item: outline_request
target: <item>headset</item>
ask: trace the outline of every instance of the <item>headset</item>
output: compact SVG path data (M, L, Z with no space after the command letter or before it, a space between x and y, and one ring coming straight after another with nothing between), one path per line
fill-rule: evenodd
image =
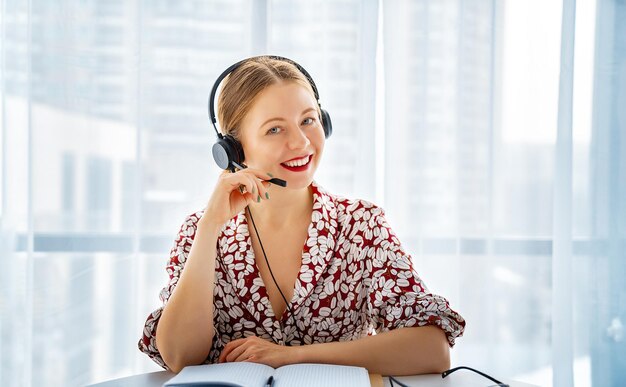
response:
M322 115L321 118L326 140L332 135L332 124L329 113L321 107L318 90L311 76L304 68L294 61L284 57L272 55L267 55L248 58L240 61L230 66L218 77L213 86L209 98L208 108L210 120L218 138L212 148L212 154L215 161L220 168L235 173L235 168L241 170L248 167L242 162L245 158L243 148L240 142L230 135L223 135L217 130L216 121L217 123L214 106L215 97L221 81L248 60L259 58L268 58L286 62L293 65L305 76L312 88L317 103ZM274 284L278 290L284 301L291 318L293 318L297 333L302 344L304 344L304 338L300 331L293 312L289 305L289 303L279 286L272 271L257 229L249 207L246 207L251 220L261 247L264 257ZM286 188L286 183L283 179L273 178L268 182L270 182Z
M234 168L243 169L247 167L242 163L245 158L243 148L240 142L230 135L224 135L219 132L216 125L217 122L214 108L215 96L222 80L238 68L247 61L258 58L268 58L283 61L294 65L306 78L311 86L322 116L321 118L326 140L332 135L332 124L329 113L321 107L318 90L311 76L304 68L294 61L284 57L272 55L267 55L248 58L240 61L230 66L218 77L213 86L209 98L208 110L210 120L218 138L212 149L213 158L219 167L224 170L230 169L234 173Z

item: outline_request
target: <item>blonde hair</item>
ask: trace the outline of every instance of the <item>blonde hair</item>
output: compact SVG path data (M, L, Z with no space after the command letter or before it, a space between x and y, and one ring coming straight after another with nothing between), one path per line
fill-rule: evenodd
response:
M287 61L266 57L254 57L245 61L224 79L218 101L218 119L222 133L229 135L241 142L241 124L244 118L251 108L258 94L268 87L283 81L294 82L303 86L314 96L314 92L311 85L304 74L293 64ZM317 104L318 117L322 119L319 104Z

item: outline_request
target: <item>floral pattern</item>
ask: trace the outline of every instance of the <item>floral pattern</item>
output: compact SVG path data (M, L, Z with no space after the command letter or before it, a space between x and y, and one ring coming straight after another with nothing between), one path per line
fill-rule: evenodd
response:
M405 327L436 325L445 332L450 346L454 345L455 339L464 333L465 320L452 309L445 298L430 293L413 268L411 257L404 250L385 218L383 209L365 200L352 200L328 193L314 181L311 185L314 203L306 242L303 248L301 267L290 304L294 317L287 310L279 319L274 315L263 281L256 265L245 210L241 212L223 226L218 237L214 289L214 339L206 363L215 363L225 345L232 340L253 335L284 345L295 345L354 340L379 332ZM174 243L166 269L170 279L159 295L163 305L148 316L138 348L163 367L167 368L156 346L156 329L161 313L177 283L192 245L198 221L202 215L202 210L186 218Z

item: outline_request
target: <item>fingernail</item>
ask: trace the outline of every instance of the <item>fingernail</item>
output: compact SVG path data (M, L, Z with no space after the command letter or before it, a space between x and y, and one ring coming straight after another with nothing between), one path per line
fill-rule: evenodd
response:
M254 194L256 190L256 188L254 185L252 189L252 194Z
M260 194L259 196L258 194L257 202L260 202L261 198Z
M273 178L274 177L271 173L267 172L268 175Z
M267 192L265 193L266 199L270 199L269 193Z

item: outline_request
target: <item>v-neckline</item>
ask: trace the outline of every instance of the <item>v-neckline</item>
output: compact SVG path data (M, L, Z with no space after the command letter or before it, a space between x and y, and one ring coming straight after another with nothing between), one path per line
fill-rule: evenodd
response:
M221 263L231 282L235 296L239 299L240 303L268 334L278 340L282 337L282 326L288 326L292 324L287 307L281 317L277 318L269 300L266 288L257 266L251 240L251 233L255 230L249 230L244 209L226 227L219 242L219 254ZM297 317L299 307L313 291L329 263L333 259L337 235L342 233L337 229L340 227L336 205L330 196L313 182L312 186L313 196L313 205L311 213L311 222L307 230L307 239L302 250L300 270L294 283L294 292L288 305ZM226 298L225 307L233 308L232 315L238 315L243 312L232 299Z
M307 249L307 243L311 234L311 229L313 222L313 209L311 209L311 214L309 218L306 235L302 242L302 246L300 250L300 267L290 290L292 290L292 295L285 307L281 316L277 316L270 301L266 283L262 276L256 260L257 256L252 243L252 232L256 232L253 224L251 229L244 209L243 222L247 227L247 235L245 235L245 242L249 248L252 259L254 263L253 268L256 282L260 283L259 289L260 297L260 301L265 307L268 312L268 316L273 317L273 319L280 323L284 323L289 317L289 311L290 309L293 313L298 294L297 290L298 286L301 282L301 276L303 269L307 269L308 265L304 262L303 257ZM280 289L285 295L285 289ZM314 196L313 202L316 202ZM261 232L258 234L262 237ZM260 258L265 259L262 255Z

